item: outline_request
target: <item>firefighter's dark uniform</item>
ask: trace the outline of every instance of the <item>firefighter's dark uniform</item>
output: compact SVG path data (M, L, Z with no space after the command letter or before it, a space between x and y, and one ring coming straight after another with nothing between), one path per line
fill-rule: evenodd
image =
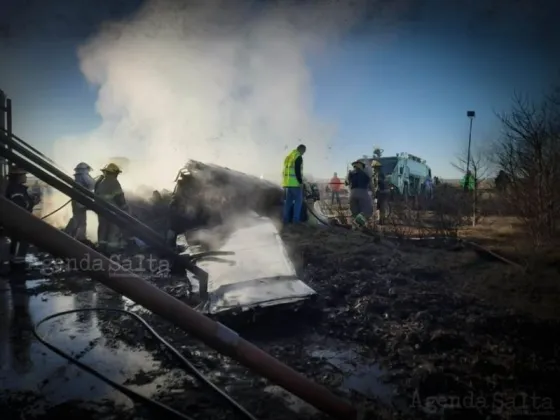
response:
M37 203L37 199L30 196L27 186L18 180L19 177L25 173L12 173L10 177L9 181L6 187L6 198L29 212L32 212L33 208ZM10 253L10 261L12 268L20 269L25 267L25 258L29 247L29 243L13 237L11 238Z
M103 170L104 175L96 182L94 189L95 194L99 196L109 203L123 210L127 212L128 208L122 188L116 176L121 171L115 164L109 164ZM98 247L101 252L114 252L124 247L122 233L118 226L111 223L102 217L99 217L98 226Z

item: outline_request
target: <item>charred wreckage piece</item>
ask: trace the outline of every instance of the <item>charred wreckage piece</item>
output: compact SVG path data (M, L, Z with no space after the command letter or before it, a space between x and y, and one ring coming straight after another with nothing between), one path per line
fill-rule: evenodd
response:
M213 314L241 309L299 303L316 293L299 279L284 244L274 223L280 217L284 191L276 184L250 175L219 166L191 160L178 172L174 193L170 196L159 193L154 195L151 212L145 213L146 222L157 220L169 220L166 235L168 246L175 247L179 236L183 236L189 250L197 249L195 259L198 266L209 274L208 281L197 279L188 274L189 281L198 283L199 294L205 301L201 307L201 311ZM220 258L228 255L235 255L230 259ZM161 224L153 229L163 228Z

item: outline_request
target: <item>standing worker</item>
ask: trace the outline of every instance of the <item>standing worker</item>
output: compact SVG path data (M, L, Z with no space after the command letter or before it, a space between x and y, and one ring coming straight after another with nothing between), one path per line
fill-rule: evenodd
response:
M346 183L350 188L350 196L349 200L350 204L350 209L352 216L354 225L362 227L366 224L368 219L372 217L373 213L373 205L372 198L369 194L369 191L374 191L374 187L372 183L372 179L365 171L365 164L359 160L352 163L353 170L349 172Z
M295 223L299 223L301 219L301 215L303 204L303 156L306 151L306 146L301 144L286 157L284 161L283 178L282 186L285 192L285 199L283 213L283 220L284 224Z
M126 202L124 193L117 176L122 172L118 166L113 163L108 163L102 170L102 175L96 183L94 187L94 193L102 199L124 211L128 211L128 206ZM100 216L98 226L98 248L100 252L105 253L113 252L121 249L123 245L122 236L119 228Z
M80 241L86 241L87 219L87 208L81 204L74 200L71 201L72 208L72 216L64 231L69 235ZM93 193L95 186L95 180L90 175L92 169L86 162L81 162L74 168L74 178L75 182Z
M8 178L8 182L5 195L7 199L31 213L40 200L40 196L36 195L30 195L28 191L28 187L25 185L27 181L27 173L22 169L12 165L9 170ZM10 253L10 264L12 270L21 270L25 269L25 259L29 247L29 243L19 240L16 238L11 238Z
M475 178L472 174L470 170L468 170L465 175L462 179L461 182L461 186L464 190L465 191L474 191L476 182Z
M428 176L425 180L423 186L424 191L424 195L428 200L432 200L433 198L433 190L434 190L433 186L433 182L431 176Z
M376 194L377 202L377 208L379 211L379 225L384 225L387 213L389 189L387 187L385 174L381 172L378 175L378 182Z
M335 198L336 200L338 205L341 206L340 193L340 191L342 184L341 180L338 177L336 171L330 181L329 185L331 192L331 207L334 203Z

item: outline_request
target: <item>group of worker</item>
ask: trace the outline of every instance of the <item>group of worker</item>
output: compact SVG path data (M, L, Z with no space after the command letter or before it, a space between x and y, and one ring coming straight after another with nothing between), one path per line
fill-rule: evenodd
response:
M352 163L353 169L349 172L344 184L350 188L350 196L349 200L353 223L356 227L364 226L374 213L373 197L377 200L377 207L380 213L380 224L384 223L388 191L386 187L384 174L380 173L373 177L365 171L365 165L363 161L358 160ZM285 194L283 213L283 224L299 223L303 220L301 216L304 203L303 155L306 151L306 146L301 144L286 156L284 162L282 187L284 188ZM335 173L329 185L331 192L331 205L336 200L340 206L340 190L343 184Z
M101 169L102 175L96 179L92 178L90 174L92 168L86 163L80 162L74 170L74 178L75 182L102 199L111 204L124 211L129 211L123 190L118 179L118 175L123 171L114 163L109 163ZM98 240L97 249L102 253L109 253L114 252L123 247L124 241L122 233L116 225L109 223L104 217L98 217ZM87 227L87 208L79 202L72 200L72 217L65 229L66 233L78 240L83 241L87 239L86 235Z
M77 184L124 211L128 211L124 193L117 176L123 171L115 164L111 162L101 169L102 175L96 179L92 178L90 174L92 170L91 166L83 162L78 164L74 170L74 179ZM27 187L27 171L12 165L9 170L5 194L6 198L29 212L41 202L41 194ZM98 251L106 254L117 251L123 247L123 236L118 227L112 224L103 217L99 217L98 230ZM72 217L64 231L69 235L80 241L86 241L87 219L86 214L87 208L79 202L72 200ZM25 258L29 247L28 243L17 238L11 238L10 253L10 268L16 271L25 268Z

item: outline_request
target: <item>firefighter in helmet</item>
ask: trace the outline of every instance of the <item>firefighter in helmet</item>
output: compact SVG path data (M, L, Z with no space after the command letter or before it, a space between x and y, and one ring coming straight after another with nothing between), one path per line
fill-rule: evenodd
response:
M123 190L118 179L118 175L123 171L114 163L109 163L101 169L102 175L95 184L94 189L95 194L109 203L124 211L128 211L128 207ZM107 253L118 251L123 248L124 244L120 229L102 217L99 217L98 230L98 247L100 252Z
M5 195L7 199L29 212L32 212L34 207L40 202L40 196L29 194L27 184L27 174L25 170L15 166L11 166L9 170L8 179ZM25 260L29 245L28 243L12 236L10 248L10 264L12 270L20 270L25 269Z
M86 239L87 222L87 208L81 204L74 200L72 200L72 216L64 231L78 240L83 241ZM87 163L81 162L74 168L74 178L75 182L90 191L94 191L95 181L91 176L90 173L93 169Z

